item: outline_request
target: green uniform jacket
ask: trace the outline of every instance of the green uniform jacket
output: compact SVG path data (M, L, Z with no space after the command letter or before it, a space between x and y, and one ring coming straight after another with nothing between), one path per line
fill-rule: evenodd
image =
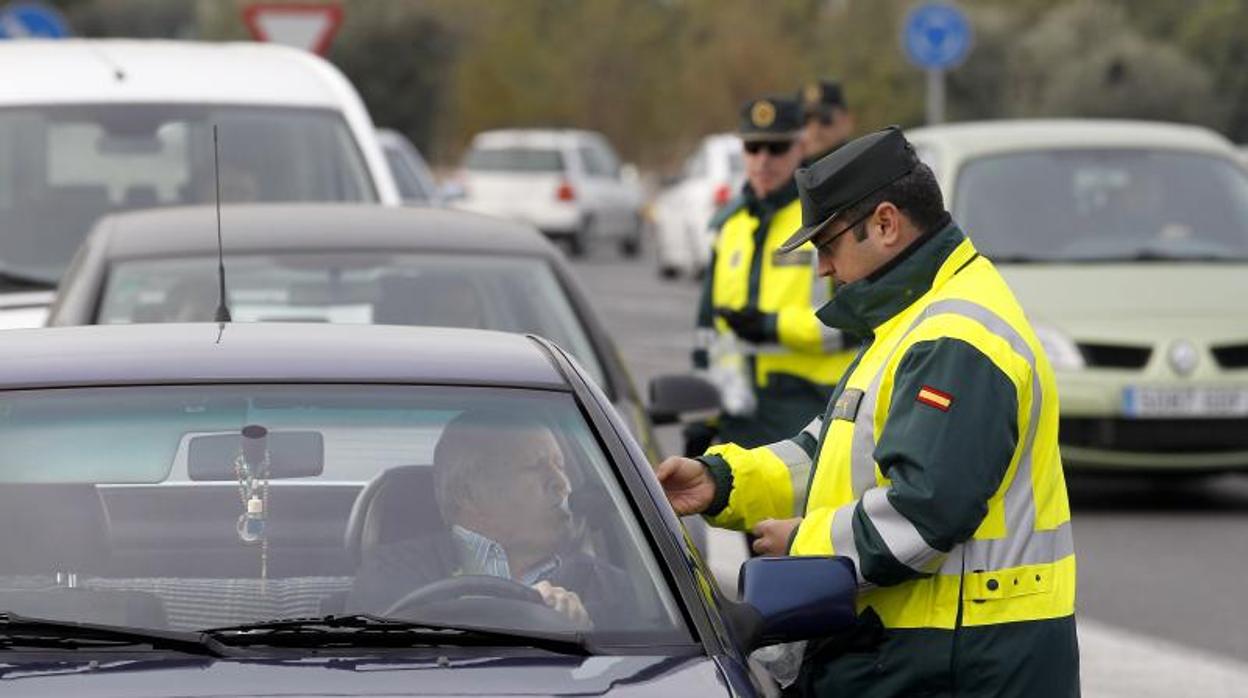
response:
M721 440L756 446L773 442L794 433L822 411L836 383L852 359L854 351L846 351L844 334L819 323L814 312L830 297L831 283L818 277L814 249L809 243L789 254L778 253L779 246L800 227L801 214L795 181L791 180L783 188L759 200L747 183L742 193L718 212L712 224L718 231L699 306L693 367L706 369L708 348L732 329L714 313L718 309L756 308L766 314L776 341L765 345L740 344L747 351L746 364L759 406L751 416L724 416L718 425Z
M1069 507L1057 441L1058 413L1055 379L1040 344L1004 280L955 225L951 224L921 239L871 277L842 287L818 315L824 322L870 337L835 393L825 413L792 438L750 450L731 444L715 447L702 457L716 483L716 497L707 513L714 525L747 530L762 519L803 516L789 547L792 555L842 555L853 561L858 573L860 626L849 635L809 643L798 684L809 694L858 697L931 695L1064 697L1079 695L1078 658L1074 616L1076 573Z

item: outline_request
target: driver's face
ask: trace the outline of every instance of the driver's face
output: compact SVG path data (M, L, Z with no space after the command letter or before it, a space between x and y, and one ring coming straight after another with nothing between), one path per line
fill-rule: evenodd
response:
M570 487L564 468L563 456L550 430L542 429L523 434L517 439L511 462L497 471L500 482L489 488L491 501L487 504L503 533L497 541L507 547L522 546L535 553L552 554L568 536L571 529L571 518L567 503Z

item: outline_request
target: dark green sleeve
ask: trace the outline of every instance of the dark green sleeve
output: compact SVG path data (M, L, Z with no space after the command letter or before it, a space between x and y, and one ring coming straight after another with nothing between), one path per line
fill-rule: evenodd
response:
M696 335L703 335L705 330L714 331L714 310L712 306L712 293L716 256L716 252L712 250L706 271L703 278L695 322ZM692 354L692 364L695 369L707 369L709 362L706 346L695 345Z
M715 211L708 223L708 227L712 230L717 230L722 227L730 217L747 204L745 197L742 193L738 193Z
M929 573L919 561L930 560L971 537L987 513L987 503L999 487L1010 464L1018 441L1017 393L1009 377L978 349L959 339L943 338L913 345L900 361L895 378L890 410L873 456L892 484L885 491L888 506L865 506L865 496L854 511L853 526L863 577L879 585L895 584ZM952 397L944 410L921 401L918 394L928 387Z

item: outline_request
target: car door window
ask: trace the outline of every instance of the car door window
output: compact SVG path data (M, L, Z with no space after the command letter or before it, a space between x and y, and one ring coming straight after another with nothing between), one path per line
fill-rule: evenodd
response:
M619 168L618 163L611 154L598 147L582 146L577 149L578 155L583 164L586 174L592 177L605 178L618 178Z

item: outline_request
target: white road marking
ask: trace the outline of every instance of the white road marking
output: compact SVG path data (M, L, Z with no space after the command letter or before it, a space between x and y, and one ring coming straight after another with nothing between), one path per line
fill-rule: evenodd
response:
M1203 698L1248 698L1248 663L1101 623L1081 614L1078 621L1081 661L1082 693L1085 698L1166 698L1177 696L1199 696Z
M1199 696L1203 698L1248 698L1248 663L1096 621L1085 612L1078 615L1082 689L1083 698L1171 698L1183 696ZM743 535L722 529L708 528L709 564L724 593L735 599L737 571L747 556Z

